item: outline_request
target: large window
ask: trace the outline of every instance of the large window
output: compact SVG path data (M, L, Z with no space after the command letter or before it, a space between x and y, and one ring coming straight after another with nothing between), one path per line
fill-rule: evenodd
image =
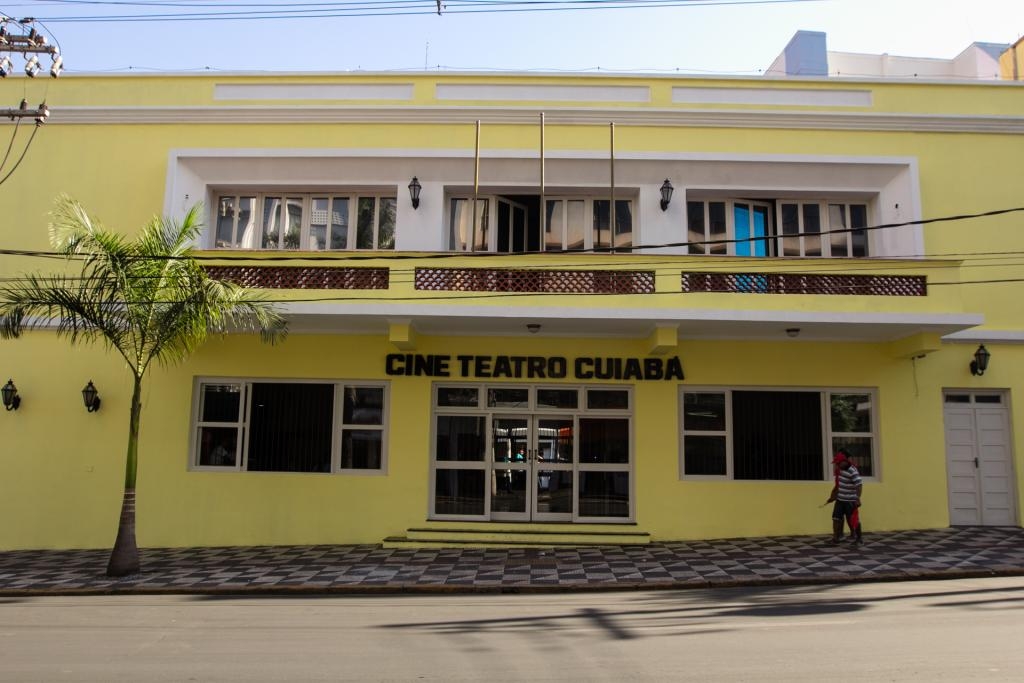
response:
M448 232L450 248L455 251L527 252L627 248L635 243L634 199L629 198L615 199L615 223L609 219L609 198L546 195L544 215L540 215L540 197L536 195L510 195L506 196L482 196L477 199L476 222L474 227L472 197L452 196L449 201Z
M713 478L743 480L784 480L817 481L831 478L830 458L838 448L846 448L864 477L877 477L877 414L875 393L868 390L789 390L697 389L688 387L681 392L681 475L685 478Z
M255 193L251 194L219 195L214 247L229 249L310 250L394 250L396 197L369 193L344 194Z
M687 238L690 254L754 256L841 257L868 257L868 207L865 203L819 200L775 200L705 199L696 198L687 202Z
M381 472L385 470L387 409L387 385L380 383L289 381L262 382L229 379L225 380L198 380L196 386L191 464L194 469L277 472Z

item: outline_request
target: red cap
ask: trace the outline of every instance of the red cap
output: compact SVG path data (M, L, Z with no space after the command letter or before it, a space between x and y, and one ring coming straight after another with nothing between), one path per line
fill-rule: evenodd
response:
M838 464L848 459L844 453L836 453L832 461L833 464Z

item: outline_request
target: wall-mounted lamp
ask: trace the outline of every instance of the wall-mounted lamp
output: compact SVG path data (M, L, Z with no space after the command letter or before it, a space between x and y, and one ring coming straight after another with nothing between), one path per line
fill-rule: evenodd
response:
M412 205L414 210L418 208L420 201L420 194L422 187L416 176L414 176L408 186Z
M17 410L20 404L21 400L16 387L14 384L12 379L10 379L0 390L0 396L2 396L2 403L7 411Z
M99 410L101 402L98 392L91 379L86 386L82 390L82 395L84 404L88 412L95 412Z
M979 376L983 375L987 369L991 354L982 343L975 352L973 357L974 357L970 364L970 370L972 375Z
M535 323L530 323L526 325L527 329L530 334L536 334L541 328L541 324Z
M785 331L787 336L791 338L797 337L801 333L801 328L792 327L794 328L787 328Z
M661 197L660 204L662 211L666 211L670 203L674 189L674 188L669 179L666 179L660 189L660 193Z

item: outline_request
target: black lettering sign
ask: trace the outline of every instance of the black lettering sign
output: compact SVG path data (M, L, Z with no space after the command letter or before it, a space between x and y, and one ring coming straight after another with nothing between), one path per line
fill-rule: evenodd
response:
M458 355L455 359L460 376L466 378L501 378L562 379L568 376L569 361L566 357ZM577 357L572 364L574 378L582 380L684 380L684 374L679 356L668 358ZM385 373L389 376L451 377L452 373L452 357L448 355L420 354L387 354L385 358Z

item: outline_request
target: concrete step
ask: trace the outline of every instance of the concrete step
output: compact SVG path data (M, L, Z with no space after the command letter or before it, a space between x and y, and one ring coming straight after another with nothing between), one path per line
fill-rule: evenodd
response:
M541 527L484 526L437 526L409 528L404 536L393 536L383 539L384 548L520 548L567 547L613 545L645 545L650 543L650 533L638 531L631 525L626 529L597 525L582 528L578 525L547 525Z

